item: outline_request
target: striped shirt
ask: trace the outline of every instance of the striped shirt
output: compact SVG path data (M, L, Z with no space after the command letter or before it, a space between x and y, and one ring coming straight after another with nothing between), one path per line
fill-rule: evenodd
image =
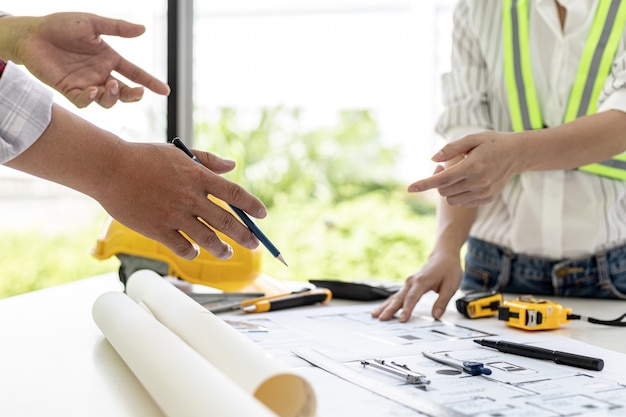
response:
M558 259L583 256L626 243L626 183L573 170L526 172L513 178L495 201L479 208L477 217L470 232L471 236L510 248L516 253ZM503 67L502 22L501 0L459 0L454 15L453 46L451 72L444 75L443 84L445 109L436 126L437 131L449 141L481 130L512 131ZM529 0L529 15L531 66L543 119L548 127L562 124L570 92L593 19L597 0L558 0L567 10L565 26L562 31L554 0ZM598 112L612 109L626 111L626 54L624 46L626 37L623 33L612 68L598 102Z
M53 95L48 89L32 78L11 62L8 62L0 79L0 163L4 163L18 155L30 146L39 138L50 122L53 99Z

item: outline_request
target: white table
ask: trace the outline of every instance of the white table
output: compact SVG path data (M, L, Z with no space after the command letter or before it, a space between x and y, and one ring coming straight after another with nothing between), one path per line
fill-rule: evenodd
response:
M113 290L123 290L116 274L109 274L1 300L0 302L0 417L111 416L121 417L164 416L110 345L92 320L91 309L94 301L102 293ZM608 327L577 321L554 331L558 334L626 354L626 329ZM612 319L626 312L626 302L607 300L560 299L550 298L573 309L574 313L601 318ZM451 306L445 317L449 321L461 322L465 320Z

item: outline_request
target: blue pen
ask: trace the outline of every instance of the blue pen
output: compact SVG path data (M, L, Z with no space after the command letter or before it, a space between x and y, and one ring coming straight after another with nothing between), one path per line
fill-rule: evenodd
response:
M287 264L277 248L272 243L247 215L244 211L228 203L229 206L233 211L242 221L259 240L269 251L273 256L287 266ZM176 137L171 141L175 146L184 152L196 162L201 164L200 160L190 151L180 138Z

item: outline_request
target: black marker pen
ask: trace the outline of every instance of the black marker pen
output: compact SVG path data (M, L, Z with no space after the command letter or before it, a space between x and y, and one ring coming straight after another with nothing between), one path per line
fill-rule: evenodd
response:
M564 352L541 348L529 345L503 341L493 341L482 339L475 339L474 342L480 345L496 349L501 352L527 357L546 360L550 360L558 364L567 365L585 369L600 371L604 368L604 362L602 359Z

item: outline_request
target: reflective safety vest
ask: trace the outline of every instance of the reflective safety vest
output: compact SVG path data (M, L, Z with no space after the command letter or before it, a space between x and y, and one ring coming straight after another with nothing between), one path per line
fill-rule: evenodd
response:
M616 0L599 0L593 23L584 48L575 81L572 87L564 119L564 124L582 116L596 113L598 98L608 75L626 22L626 1ZM503 36L505 80L509 99L510 114L514 131L520 131L544 128L532 75L529 46L529 23L528 0L503 0ZM579 167L579 170L614 179L626 180L626 152L605 161Z

